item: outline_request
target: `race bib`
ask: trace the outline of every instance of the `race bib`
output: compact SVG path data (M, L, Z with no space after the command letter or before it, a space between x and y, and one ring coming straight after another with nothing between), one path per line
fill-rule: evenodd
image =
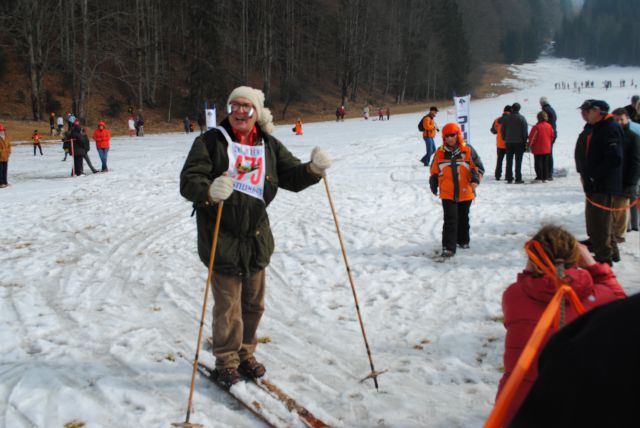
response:
M256 146L249 146L240 144L232 141L228 146L229 166L228 173L233 179L233 189L259 199L263 201L265 173L265 150L264 145Z

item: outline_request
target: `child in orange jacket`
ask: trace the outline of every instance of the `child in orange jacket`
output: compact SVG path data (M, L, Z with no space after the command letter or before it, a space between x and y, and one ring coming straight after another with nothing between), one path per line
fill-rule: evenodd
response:
M437 196L439 187L444 214L444 220L442 238L442 257L451 257L455 255L457 246L464 248L469 248L470 237L469 232L469 210L472 202L475 197L475 189L479 184L484 172L484 167L480 158L472 147L465 143L459 126L455 123L449 123L442 129L443 145L436 150L431 167L430 186L433 194Z
M33 151L33 155L36 156L36 149L40 149L39 150L42 157L43 153L40 142L41 136L38 132L38 130L34 130L33 135L32 133Z

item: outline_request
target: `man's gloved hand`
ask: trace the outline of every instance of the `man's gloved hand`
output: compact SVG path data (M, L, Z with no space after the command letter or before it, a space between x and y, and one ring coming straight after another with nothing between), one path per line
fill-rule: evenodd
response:
M311 159L310 168L313 173L321 176L325 173L323 172L330 167L332 162L326 152L318 147L315 147L311 153Z
M214 203L228 199L233 191L233 181L231 177L227 175L223 175L216 178L210 186L208 191L210 200Z

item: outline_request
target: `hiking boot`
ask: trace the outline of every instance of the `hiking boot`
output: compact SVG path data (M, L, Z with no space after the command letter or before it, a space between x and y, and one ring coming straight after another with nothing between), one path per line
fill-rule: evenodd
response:
M224 388L229 389L233 385L237 383L241 380L241 376L236 368L216 368L211 374L212 379L219 384Z
M618 250L614 250L613 252L612 250L612 255L611 257L612 261L617 263L621 261L621 259L620 254Z
M469 249L470 247L469 243L464 243L466 244L458 244L459 247L463 249Z
M445 249L442 250L441 257L448 258L452 257L455 255L455 251L450 250L445 248Z
M249 378L259 378L265 375L266 369L263 364L259 363L254 357L252 357L240 363L240 365L238 369L241 374Z

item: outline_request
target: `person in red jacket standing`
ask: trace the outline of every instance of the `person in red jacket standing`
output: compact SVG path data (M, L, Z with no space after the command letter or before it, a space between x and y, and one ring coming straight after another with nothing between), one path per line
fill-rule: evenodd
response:
M540 243L545 252L552 262L562 264L565 268L563 281L573 289L586 311L603 304L626 297L625 293L609 265L605 263L597 263L585 245L580 244L572 234L557 225L544 225L532 239ZM497 396L501 392L513 370L518 359L544 311L556 292L555 280L543 275L529 258L525 268L517 277L517 280L506 289L502 297L502 306L506 331L504 359L504 373L500 381ZM526 375L511 403L505 425L511 420L526 397L538 374L535 363ZM572 305L566 305L565 320L569 323L579 316ZM547 339L552 335L549 331ZM614 362L602 362L608 364Z
M111 135L109 130L107 129L104 121L100 121L98 127L93 134L93 138L96 142L97 150L102 163L102 172L108 172L107 159L110 146L110 141Z
M528 143L530 151L534 154L534 167L536 175L535 180L545 182L550 179L552 175L550 159L551 157L552 144L554 137L554 132L551 125L548 121L548 116L546 112L540 111L537 115L538 123L532 127L528 137Z

